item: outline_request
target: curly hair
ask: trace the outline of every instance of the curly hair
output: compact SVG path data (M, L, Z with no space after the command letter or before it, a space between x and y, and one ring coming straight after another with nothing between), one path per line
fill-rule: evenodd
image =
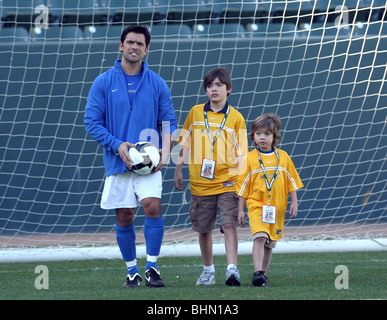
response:
M281 137L280 131L281 123L280 116L277 115L273 113L267 113L269 114L264 114L258 117L253 121L251 129L250 138L253 142L254 140L254 136L255 132L259 129L264 129L273 134L273 142L272 146L275 147L278 143Z

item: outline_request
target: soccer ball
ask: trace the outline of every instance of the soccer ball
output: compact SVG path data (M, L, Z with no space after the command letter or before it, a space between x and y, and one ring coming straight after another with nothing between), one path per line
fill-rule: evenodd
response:
M132 161L133 166L132 167L132 171L139 175L146 175L151 174L155 170L158 165L160 161L160 155L158 149L152 144L148 142L137 142L134 147L129 148L129 155Z

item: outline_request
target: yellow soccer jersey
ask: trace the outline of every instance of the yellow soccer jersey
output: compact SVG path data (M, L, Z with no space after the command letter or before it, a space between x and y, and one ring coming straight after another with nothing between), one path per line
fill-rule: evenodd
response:
M235 191L238 174L238 157L246 155L248 151L247 142L247 132L244 118L239 112L230 105L229 113L223 127L214 144L212 146L205 124L204 111L206 107L207 112L208 126L214 141L216 137L227 110L228 104L219 112L213 112L209 107L209 103L194 106L190 111L187 117L178 141L178 143L190 149L188 160L191 194L200 196L220 194L221 193ZM215 168L213 180L201 177L201 172L203 159L215 160Z
M248 210L249 224L253 235L258 232L266 232L270 237L270 239L275 241L282 238L286 211L288 200L288 194L303 187L303 184L299 176L289 155L284 150L276 149L279 155L280 161L278 174L273 184L271 191L270 205L276 206L276 224L270 224L262 222L262 205L268 204L268 198L269 192L266 185L263 171L259 162L257 149L255 148L244 158L237 185L237 194L242 197L246 198L246 206ZM268 181L270 182L277 168L278 158L274 152L265 153L261 152L261 158L264 165Z

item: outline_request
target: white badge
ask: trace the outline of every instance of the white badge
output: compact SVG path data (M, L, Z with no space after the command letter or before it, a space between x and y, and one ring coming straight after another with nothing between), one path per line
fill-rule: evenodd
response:
M215 161L204 158L203 161L202 165L201 172L200 176L204 178L211 179L211 181L214 177L215 165Z
M276 206L264 205L262 207L262 221L263 223L276 224Z

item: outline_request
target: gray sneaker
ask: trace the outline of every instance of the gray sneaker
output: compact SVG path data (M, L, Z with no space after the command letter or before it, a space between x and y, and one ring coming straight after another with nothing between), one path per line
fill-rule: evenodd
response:
M240 286L240 274L238 269L236 268L238 267L234 267L227 270L226 269L226 273L225 280L226 278L225 284L228 286Z
M196 283L196 285L214 285L215 283L215 272L211 272L206 270L203 270L203 271L198 279Z

